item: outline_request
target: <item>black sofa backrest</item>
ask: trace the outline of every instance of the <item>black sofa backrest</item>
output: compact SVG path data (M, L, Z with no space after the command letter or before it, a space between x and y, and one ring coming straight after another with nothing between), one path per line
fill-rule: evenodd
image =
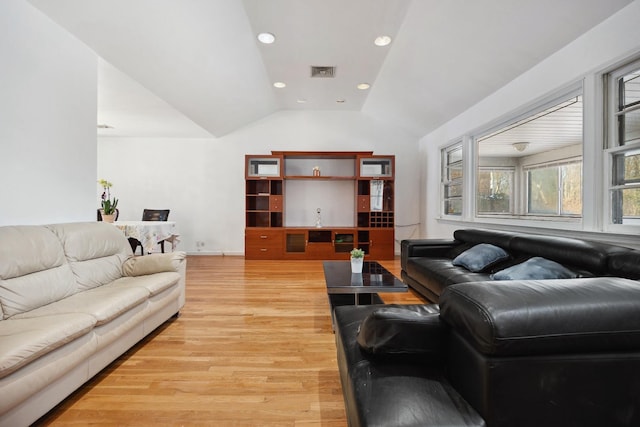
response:
M472 229L461 229L454 231L453 235L454 239L458 241L475 245L476 244L486 243L501 247L509 252L511 240L519 234L515 233L512 233L500 231Z
M628 251L612 254L608 260L608 271L613 276L618 276L636 280L640 280L640 251L636 250L632 251Z
M577 267L591 272L597 275L606 275L608 271L608 259L611 254L627 252L631 249L591 241L561 237L533 235L529 236L522 235L514 238L511 242L510 248L514 251L520 253L543 257L557 262L564 265Z
M503 248L515 259L522 259L535 256L549 259L564 265L589 272L599 276L604 275L618 276L635 279L640 278L640 256L637 251L625 247L585 240L572 238L488 230L468 229L463 229L454 231L454 238L458 241L470 244L488 243Z
M597 277L572 279L461 283L449 286L443 291L439 302L441 319L470 343L481 354L496 356L528 356L538 354L559 354L640 350L640 318L637 314L640 307L640 282L617 277Z

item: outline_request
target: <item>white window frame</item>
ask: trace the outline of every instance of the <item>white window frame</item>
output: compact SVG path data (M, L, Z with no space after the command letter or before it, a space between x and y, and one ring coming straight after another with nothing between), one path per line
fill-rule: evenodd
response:
M620 145L617 122L618 115L640 111L640 104L619 112L619 89L618 82L620 78L636 70L640 70L640 59L637 58L604 74L605 101L606 99L605 118L604 165L606 173L605 192L605 231L624 234L640 234L640 225L616 223L613 213L614 204L613 199L614 190L640 188L640 183L634 183L619 185L614 176L615 156L640 149L640 137Z
M466 176L463 145L462 140L460 140L441 148L440 189L440 212L442 216L454 219L460 219L464 214L464 200L465 192L464 177ZM446 211L447 203L455 199L460 200L460 214L453 214ZM448 186L459 185L461 189L461 195L458 197L447 197L447 192ZM455 179L449 179L449 171L454 167L459 167L462 173L462 177ZM457 150L460 150L460 161L449 164L448 162L449 154Z
M525 183L524 188L524 193L525 201L524 205L525 215L532 217L538 216L543 217L568 218L581 218L583 214L561 214L562 200L562 191L563 183L560 171L560 166L580 164L581 170L581 176L584 177L583 163L582 155L579 157L567 158L562 160L549 162L533 165L528 165L523 167L523 174ZM558 202L556 208L556 213L551 214L535 213L529 212L530 201L529 184L529 172L533 170L540 169L552 168L557 166L558 180L558 187L556 190L558 193ZM581 192L583 192L584 184L584 179L583 177L581 185L582 189ZM584 200L581 199L582 211L584 211Z

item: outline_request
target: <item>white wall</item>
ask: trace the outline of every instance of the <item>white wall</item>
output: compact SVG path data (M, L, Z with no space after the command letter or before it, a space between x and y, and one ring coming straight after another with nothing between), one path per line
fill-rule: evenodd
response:
M96 133L97 77L97 57L92 51L23 0L3 0L0 4L0 62L0 225L66 222L81 220L95 220Z
M427 195L422 222L427 226L422 231L422 237L439 238L449 238L455 229L466 227L481 227L489 224L440 220L439 182L440 148L447 144L488 124L499 122L505 116L537 102L544 96L584 80L585 117L584 142L585 147L584 162L585 171L603 167L599 155L602 145L602 134L598 124L602 113L592 107L599 96L599 79L597 74L630 56L640 54L640 1L634 1L630 5L551 56L504 87L420 140L421 163L426 166L426 174L421 184L421 191ZM579 232L602 232L602 219L593 213L602 199L601 183L595 180L595 174L585 174L584 191L585 216ZM548 227L562 228L568 226L548 223Z
M418 226L401 226L417 223L420 203L419 182L419 163L416 155L417 140L399 129L376 121L358 112L300 112L285 111L276 113L224 137L215 139L190 139L98 138L98 176L113 182L112 196L118 197L122 220L139 220L144 208L171 208L170 219L177 221L181 239L180 249L192 253L199 251L203 253L240 255L244 253L244 154L270 154L271 150L280 151L373 151L377 154L391 154L396 156L396 206L397 240L415 235ZM196 248L196 241L205 242L204 248Z

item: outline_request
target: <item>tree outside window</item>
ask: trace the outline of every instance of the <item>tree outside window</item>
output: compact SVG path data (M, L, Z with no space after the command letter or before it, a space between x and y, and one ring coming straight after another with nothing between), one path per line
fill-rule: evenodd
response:
M513 184L514 168L480 168L478 175L478 189L477 210L479 214L513 214L513 209L512 198L513 192Z
M577 161L559 165L549 165L527 170L528 191L527 198L527 214L540 215L579 216L582 212L582 161Z

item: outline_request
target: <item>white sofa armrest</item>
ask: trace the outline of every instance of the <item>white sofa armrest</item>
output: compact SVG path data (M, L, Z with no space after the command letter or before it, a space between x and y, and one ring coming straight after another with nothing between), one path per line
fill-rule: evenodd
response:
M186 253L181 251L180 251L161 254L153 254L142 256L128 258L123 264L123 275L132 277L137 276L146 275L163 272L179 272L180 266L186 257Z

